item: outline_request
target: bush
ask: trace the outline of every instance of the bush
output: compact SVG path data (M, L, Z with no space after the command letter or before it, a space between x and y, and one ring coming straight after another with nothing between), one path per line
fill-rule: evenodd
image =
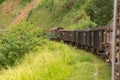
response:
M40 6L47 8L50 10L52 10L52 9L54 5L54 0L41 0L41 2Z
M40 29L36 28L28 22L21 22L21 23L12 27L13 28L9 30L5 30L7 31L1 36L0 41L1 46L0 47L0 65L4 66L9 65L13 65L15 61L20 59L20 58L24 56L25 53L31 50L36 46L39 46L40 44L39 42L40 38L39 38L42 34L40 33Z
M91 0L89 4L88 5L85 10L90 17L92 21L96 22L98 25L103 26L107 24L113 17L113 1L115 0Z
M20 0L22 5L24 6L28 3L32 2L34 0Z
M1 4L6 0L0 0L0 4Z
M0 4L1 4L6 0L0 0Z
M96 23L92 22L89 17L85 17L87 18L81 20L80 25L81 23L80 27L83 28L92 28L97 26Z
M91 21L89 17L85 17L87 18L83 18L82 21L81 19L79 23L71 25L69 28L72 29L79 29L92 28L96 27L98 25L96 23Z

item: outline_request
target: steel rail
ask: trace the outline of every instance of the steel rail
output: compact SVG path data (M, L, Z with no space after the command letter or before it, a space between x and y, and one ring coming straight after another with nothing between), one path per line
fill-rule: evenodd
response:
M115 60L116 56L116 41L117 27L117 14L116 16L117 12L118 0L114 0L114 7L113 20L113 30L112 41L112 45L111 43L112 47L112 80L116 80L116 66L115 68L116 64Z

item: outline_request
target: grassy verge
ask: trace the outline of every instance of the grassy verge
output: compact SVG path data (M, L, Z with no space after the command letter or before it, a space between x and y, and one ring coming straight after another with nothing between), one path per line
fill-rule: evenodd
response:
M98 67L99 71L98 80L111 80L111 76L110 65L109 65L105 63L102 63L104 62L98 59L94 59L98 62Z
M110 80L110 70L106 64L102 61L98 59L94 56L86 52L79 50L76 49L72 47L62 44L63 43L50 42L46 40L42 39L42 43L44 43L44 45L40 47L35 47L34 49L30 54L26 54L24 58L21 63L16 63L19 64L19 65L15 67L9 67L8 70L2 70L0 73L0 80L94 80L95 67L94 66L94 59L98 62L99 70L100 70L98 78L100 78L97 80Z

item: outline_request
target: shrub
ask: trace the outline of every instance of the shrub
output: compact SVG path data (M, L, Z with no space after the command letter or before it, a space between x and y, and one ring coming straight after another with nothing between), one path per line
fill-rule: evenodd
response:
M0 0L0 4L1 4L6 0Z
M34 0L20 0L22 5L24 6L28 3L32 2Z
M5 30L7 31L3 34L2 35L0 41L1 46L0 47L0 65L4 66L9 65L13 65L15 61L20 59L20 58L24 56L25 53L31 50L36 46L39 46L40 45L39 41L40 39L39 37L41 36L40 29L34 27L31 23L27 22L21 22L21 23L12 27L13 28L9 30Z
M53 0L41 0L41 6L43 6L47 8L53 5Z
M113 17L113 1L115 0L91 0L89 4L88 5L85 10L90 17L92 21L96 22L97 24L103 26L107 24Z
M89 17L86 17L84 18L77 23L78 24L74 24L68 27L71 29L79 29L92 28L97 26L97 24L96 23L91 21Z

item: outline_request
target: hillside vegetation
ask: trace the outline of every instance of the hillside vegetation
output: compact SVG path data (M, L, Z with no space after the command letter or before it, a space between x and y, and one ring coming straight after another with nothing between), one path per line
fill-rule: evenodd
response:
M38 8L33 10L30 12L27 20L32 22L34 25L45 28L58 27L62 27L74 29L78 29L91 27L104 26L112 19L113 3L113 1L112 0L108 1L104 0L105 1L93 0L63 0L65 1L57 0L41 0L41 2ZM111 4L106 4L109 3Z
M24 7L26 5L32 1L34 0L1 0L0 5L0 24L1 30L5 30L2 32L0 32L0 80L95 80L96 78L99 80L110 80L111 76L111 72L110 69L106 63L97 57L87 52L80 50L76 49L76 47L72 47L64 44L63 41L59 42L54 42L47 40L45 35L45 31L53 27L63 27L69 29L81 29L91 27L96 27L97 25L101 25L101 23L98 23L98 20L103 19L102 17L95 19L97 16L92 17L90 12L88 12L94 9L92 8L88 8L88 5L92 4L92 6L96 6L93 2L96 0L41 0L38 7L30 11L26 19L27 20L22 21L19 23L12 26L11 28L7 29L7 28L12 21L19 13ZM103 17L110 16L105 21L105 25L109 20L110 19L111 21L111 15L106 15ZM102 11L98 6L96 12L99 13L99 8ZM106 9L108 8L104 7L106 11ZM108 4L109 6L112 4Z
M98 59L94 56L86 52L79 50L76 49L72 47L68 46L67 46L62 43L51 42L44 39L40 39L42 40L40 41L42 45L40 46L36 46L31 53L30 51L28 55L27 53L22 61L22 63L17 63L18 66L11 68L12 67L8 67L8 70L2 70L1 74L0 75L0 79L3 80L39 80L94 80L94 75L96 72L95 66L94 65L94 61L96 61L98 66L99 71L98 80L110 80L110 70L104 62Z
M43 31L39 28L34 27L31 23L27 22L22 22L17 25L16 25L9 30L1 34L0 39L0 71L0 80L40 80L38 79L47 80L90 80L94 80L96 72L95 64L97 63L97 67L99 71L98 73L99 75L97 76L98 80L110 80L111 73L109 67L108 69L108 65L96 57L84 51L75 49L75 47L68 46L64 44L63 43L63 42L58 43L49 41L44 38L43 35L44 37ZM86 76L87 74L87 78Z
M19 14L20 14L20 12L24 7L24 6L32 1L33 0L0 0L0 31L2 28L2 30L8 27L16 16Z
M13 28L9 30L6 30L2 35L1 33L0 40L0 64L1 66L12 65L10 66L14 65L14 62L19 60L23 55L24 57L24 54L28 52L34 48L35 46L40 45L39 38L40 38L42 34L40 30L41 29L36 28L31 24L28 22L29 23L23 22L22 22L17 25L13 26Z
M41 0L41 1L38 7L34 9L29 12L27 20L32 22L35 25L39 27L49 28L54 27L63 27L73 29L78 29L92 27L101 26L105 26L111 19L112 21L113 5L113 0L108 1L104 0L103 1L95 0L62 0L64 1L58 0ZM15 17L15 16L19 14L20 10L28 3L29 3L34 0L1 0L0 5L0 18L1 22L0 23L0 27L5 28L8 26Z
M46 28L57 27L75 28L85 28L89 26L94 27L97 25L94 22L90 21L90 17L88 16L87 15L84 9L88 4L90 2L86 0L67 0L61 1L57 0L59 1L51 0L42 0L38 8L31 11L29 15L27 20L31 21L31 23L32 21L34 25Z

